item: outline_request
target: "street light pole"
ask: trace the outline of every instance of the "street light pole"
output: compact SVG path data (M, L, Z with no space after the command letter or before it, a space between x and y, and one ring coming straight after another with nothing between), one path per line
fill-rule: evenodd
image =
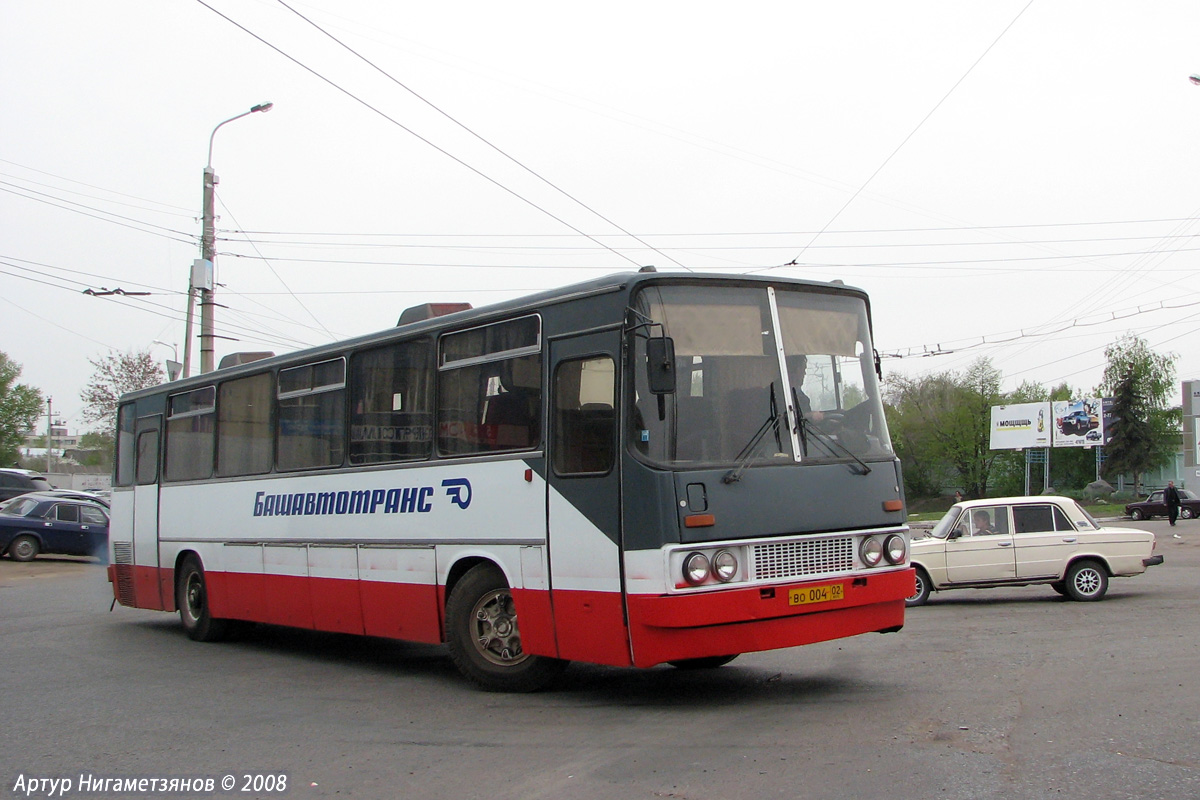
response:
M207 162L204 170L203 189L201 258L193 267L189 286L183 376L188 377L190 370L192 316L192 300L195 290L199 288L201 316L201 374L214 370L213 271L213 262L215 258L215 187L218 181L211 163L213 143L217 130L228 123L257 112L270 111L274 104L270 102L254 106L248 111L225 120L217 125L210 136Z

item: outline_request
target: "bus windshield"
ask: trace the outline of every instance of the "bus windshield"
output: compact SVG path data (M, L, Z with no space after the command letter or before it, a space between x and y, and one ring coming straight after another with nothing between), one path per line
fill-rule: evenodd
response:
M671 465L710 464L778 464L893 458L877 382L865 300L857 296L796 288L723 287L680 284L648 286L634 298L634 407L629 433L633 450L652 462ZM658 397L649 392L645 351L647 338L660 333L674 342L676 392Z

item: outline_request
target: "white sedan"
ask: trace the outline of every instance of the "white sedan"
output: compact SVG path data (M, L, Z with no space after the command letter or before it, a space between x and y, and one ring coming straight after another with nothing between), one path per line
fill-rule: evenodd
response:
M1110 577L1138 575L1164 559L1155 553L1155 534L1137 529L1101 526L1081 505L1066 497L1041 496L1000 498L962 502L952 506L927 537L912 541L911 562L916 571L916 591L906 602L911 606L924 604L933 590L1047 584L1072 600L1095 601L1104 597Z

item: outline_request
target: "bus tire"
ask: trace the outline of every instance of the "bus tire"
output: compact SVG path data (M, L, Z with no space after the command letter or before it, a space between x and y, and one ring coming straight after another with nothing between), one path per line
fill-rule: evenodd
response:
M39 543L35 537L29 534L22 534L13 539L10 543L8 549L8 555L13 561L22 562L28 562L34 560L40 551Z
M698 670L713 669L721 667L729 663L738 657L739 653L734 655L704 657L676 660L668 662L672 667L681 670Z
M446 623L445 636L451 658L458 669L471 683L487 691L512 692L532 692L547 688L566 667L566 661L525 653L522 648L514 603L510 589L502 572L492 564L480 564L470 569L455 585L446 603Z
M223 640L228 635L229 627L227 620L213 618L210 612L205 574L199 558L194 555L188 555L183 561L176 580L176 602L183 627L189 638L195 641L212 642Z

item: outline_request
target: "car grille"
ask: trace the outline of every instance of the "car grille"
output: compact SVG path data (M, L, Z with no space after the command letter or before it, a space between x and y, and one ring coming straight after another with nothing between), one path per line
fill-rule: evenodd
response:
M828 573L847 572L854 570L854 537L838 537L763 544L753 546L754 566L754 580L775 580L796 578Z

